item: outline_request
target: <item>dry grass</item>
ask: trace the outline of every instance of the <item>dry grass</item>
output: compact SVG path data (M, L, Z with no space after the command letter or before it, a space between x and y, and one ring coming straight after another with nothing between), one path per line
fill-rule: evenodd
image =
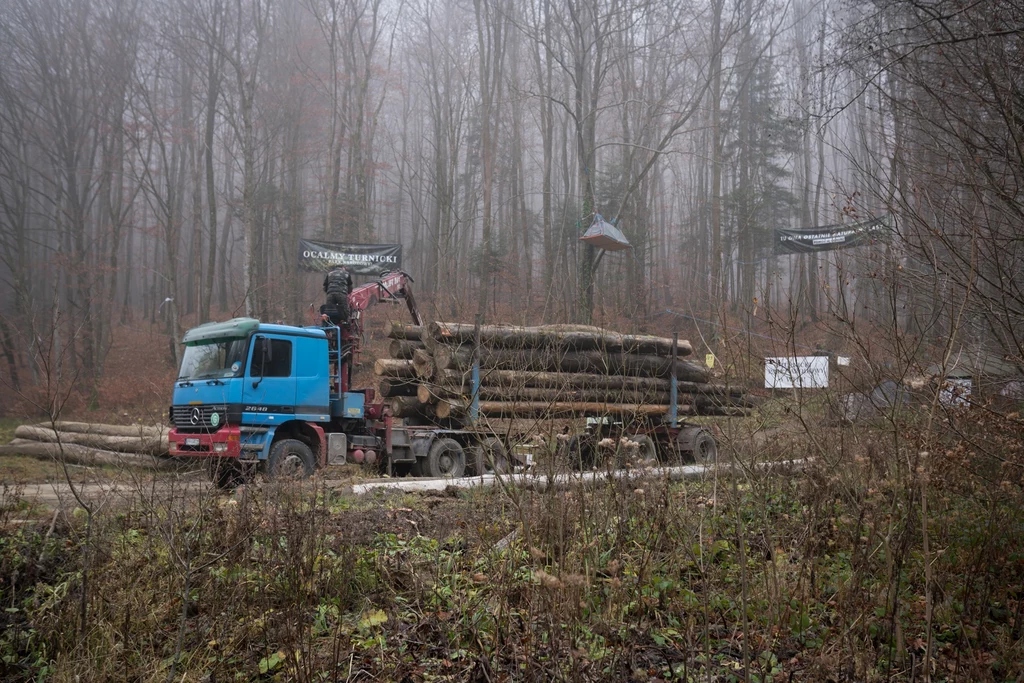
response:
M93 541L83 554L83 517L63 516L48 539L46 524L10 533L0 546L0 576L20 576L15 584L0 583L5 623L0 645L4 679L103 680L403 680L920 680L928 635L918 499L925 480L931 510L932 669L939 680L1013 680L1024 662L1020 640L1024 618L1024 524L1019 481L988 481L985 464L957 451L922 468L911 440L896 442L884 430L838 429L798 442L751 441L733 452L744 459L814 454L818 464L797 477L749 477L677 484L657 481L546 493L488 490L428 495L386 494L353 499L319 482L294 489L257 485L230 496L163 488L130 505L110 506L94 518ZM78 619L83 557L90 558L85 628ZM937 480L946 467L959 467L960 477Z

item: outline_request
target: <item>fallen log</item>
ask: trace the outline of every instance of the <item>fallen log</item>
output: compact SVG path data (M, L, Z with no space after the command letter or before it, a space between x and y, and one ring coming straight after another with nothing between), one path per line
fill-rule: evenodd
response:
M393 378L412 378L416 377L416 372L412 361L396 359L383 358L375 361L374 366L374 371L375 375Z
M21 425L15 429L15 438L48 443L70 443L107 451L114 451L128 453L147 453L155 455L162 455L168 452L168 440L166 435L150 437L112 436L102 434L56 431L52 429L25 425Z
M613 352L659 355L668 357L672 356L673 340L656 336L623 334L597 328L574 326L525 327L506 325L483 325L479 330L481 346L511 349L548 348L579 351L598 350ZM446 344L475 344L476 326L467 323L431 322L425 326L427 337ZM692 344L685 340L679 340L675 347L678 357L693 354Z
M69 464L92 466L108 466L121 467L128 466L142 469L163 471L183 469L189 465L176 460L140 453L121 453L70 443L61 444L17 439L9 444L0 446L0 456L14 456L18 455L47 460L63 461Z
M424 348L423 343L418 341L393 339L389 344L389 355L395 359L400 359L411 360L415 350Z
M37 427L49 429L55 429L62 432L72 432L90 434L96 434L112 436L128 436L158 438L167 436L169 429L158 425L117 425L97 423L91 423L68 421L57 421L53 423L47 422L37 423Z
M639 481L653 479L676 481L700 479L739 472L745 476L750 465L739 466L725 461L715 463L678 466L625 469L617 470L546 474L515 473L498 475L489 474L455 479L449 478L397 478L356 484L351 487L353 495L361 495L387 489L415 492L445 491L450 488L461 489L495 486L503 488L516 487L532 491L565 490L576 487L604 486L610 481ZM771 472L788 473L802 470L811 461L807 460L790 460L786 461L755 463L753 469Z
M503 370L485 370L481 370L480 385L513 389L528 387L559 389L620 389L638 391L670 391L670 380L660 378L561 372ZM677 391L719 396L744 396L744 388L696 382L677 381ZM456 389L463 387L463 391L468 391L470 376L469 371L443 370L437 377L437 384Z
M385 323L384 330L385 336L390 339L419 341L423 333L423 328L417 325L395 321L389 321Z
M658 356L621 353L606 353L602 351L562 351L555 349L528 349L520 350L480 348L479 353L480 368L488 370L509 370L523 372L539 371L602 374L660 378L664 379L671 376L673 359ZM434 371L426 375L426 360L422 361L425 369L416 368L419 377L439 377L441 370L468 370L472 367L473 353L470 347L442 346L436 348L432 357ZM705 383L710 377L708 370L690 361L676 360L675 365L677 380Z

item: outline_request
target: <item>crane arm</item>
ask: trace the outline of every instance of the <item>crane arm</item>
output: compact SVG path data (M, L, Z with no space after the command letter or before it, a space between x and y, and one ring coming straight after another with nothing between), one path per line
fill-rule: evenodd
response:
M422 321L415 303L411 285L413 281L411 277L403 271L393 271L384 274L380 279L366 284L353 289L348 298L350 310L354 315L381 301L404 299L415 324L421 325Z

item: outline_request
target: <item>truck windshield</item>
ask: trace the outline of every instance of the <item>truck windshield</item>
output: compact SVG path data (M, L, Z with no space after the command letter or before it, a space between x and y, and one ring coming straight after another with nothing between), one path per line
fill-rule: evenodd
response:
M249 340L248 338L224 340L206 344L187 346L183 357L178 380L193 380L211 378L223 378L240 376L244 369Z

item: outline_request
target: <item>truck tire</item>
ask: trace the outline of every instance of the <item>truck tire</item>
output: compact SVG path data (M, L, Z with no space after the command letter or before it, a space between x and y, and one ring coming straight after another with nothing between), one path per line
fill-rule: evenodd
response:
M436 440L431 446L425 460L422 464L421 469L428 477L441 477L458 478L464 475L466 467L466 459L465 452L458 442L450 438L442 438Z
M473 457L472 467L467 464L468 473L475 476L486 474L504 474L510 471L507 449L501 440L495 437L484 438L476 447L471 450Z
M717 444L713 435L709 430L698 427L691 427L681 430L677 438L678 448L684 460L689 460L697 464L712 465L717 462Z
M571 436L562 448L562 459L569 465L570 469L577 471L585 471L593 468L596 461L596 445L592 436L582 434Z
M233 459L216 457L210 459L207 463L207 469L214 486L223 490L232 490L246 482L240 464Z
M266 469L266 476L269 481L298 481L306 479L313 475L315 465L315 461L312 450L304 443L295 439L284 439L277 442L272 446Z

